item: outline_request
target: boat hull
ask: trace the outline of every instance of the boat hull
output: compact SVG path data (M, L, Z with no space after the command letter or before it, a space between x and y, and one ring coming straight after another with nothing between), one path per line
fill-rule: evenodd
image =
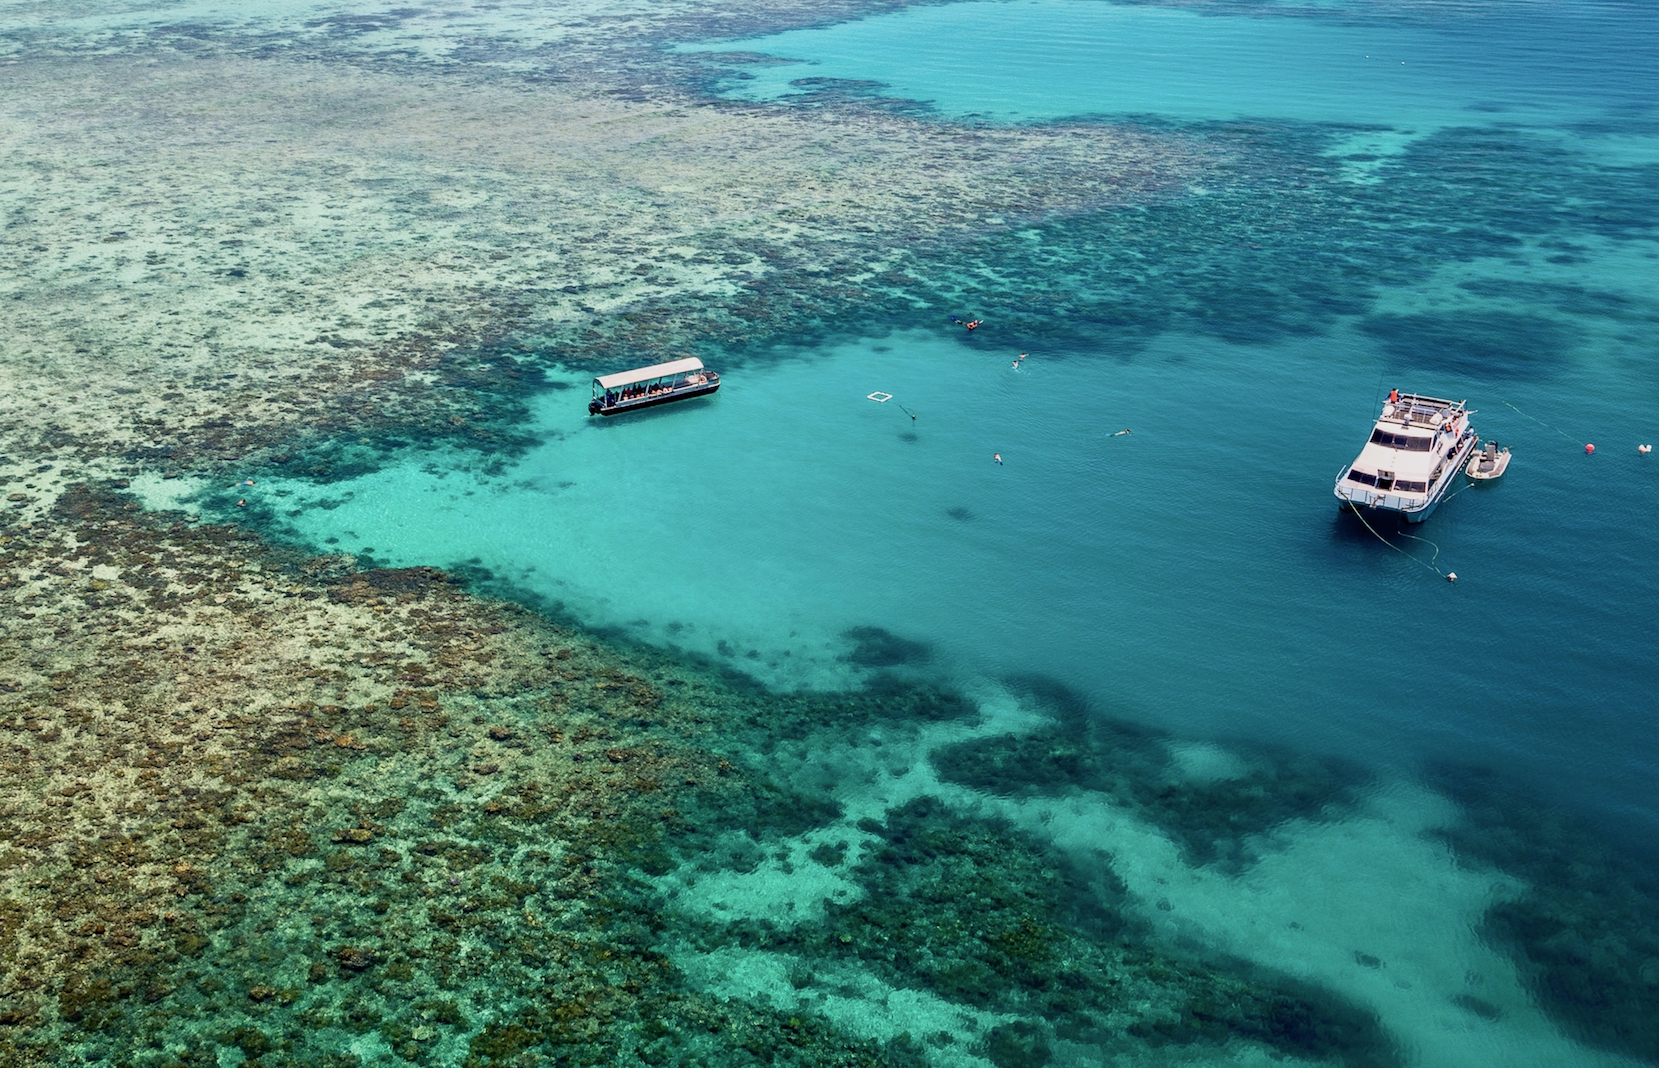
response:
M665 393L621 401L609 406L604 406L595 401L589 403L589 414L608 417L687 399L714 394L720 387L720 383L716 381L703 385L679 389Z
M1478 440L1476 435L1470 431L1451 450L1440 478L1431 487L1426 497L1407 497L1345 483L1348 467L1339 474L1334 491L1342 510L1386 512L1394 513L1410 524L1421 523L1430 517L1446 497L1457 476L1468 462Z

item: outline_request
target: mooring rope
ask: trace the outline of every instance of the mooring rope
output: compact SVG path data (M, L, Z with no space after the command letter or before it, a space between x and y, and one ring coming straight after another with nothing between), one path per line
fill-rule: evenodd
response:
M1586 444L1560 429L1549 424L1538 418L1520 410L1505 400L1503 403L1519 414L1559 434L1578 445L1582 447Z
M1472 480L1466 482L1456 490L1442 499L1441 503L1442 507L1444 504L1463 492L1478 484Z
M1447 577L1446 573L1441 572L1435 565L1439 552L1439 546L1431 541L1401 532L1403 536L1432 545L1435 549L1435 553L1430 562L1425 562L1388 540L1371 526L1360 509L1356 507L1352 511L1361 521L1364 526L1384 544L1400 553L1411 561L1427 568L1443 578Z
M1440 551L1438 544L1426 539L1400 531L1400 536L1412 539L1434 547L1434 553L1427 565L1438 574L1442 574L1435 565Z

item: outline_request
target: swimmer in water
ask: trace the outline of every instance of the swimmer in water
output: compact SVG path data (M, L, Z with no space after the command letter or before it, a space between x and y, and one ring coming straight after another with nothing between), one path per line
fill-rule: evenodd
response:
M972 331L982 324L982 320L975 319L963 324L968 331Z
M1003 465L1003 460L999 453L993 453L993 459L998 466Z
M1132 432L1128 427L1113 434L1112 436L1121 436L1128 435Z

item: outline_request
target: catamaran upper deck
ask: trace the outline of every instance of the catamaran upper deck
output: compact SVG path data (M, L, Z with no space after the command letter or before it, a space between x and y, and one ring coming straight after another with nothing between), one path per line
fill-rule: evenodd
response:
M1465 402L1431 397L1415 394L1402 394L1391 398L1384 406L1378 422L1379 427L1386 423L1396 424L1403 427L1440 427L1453 422L1466 413Z

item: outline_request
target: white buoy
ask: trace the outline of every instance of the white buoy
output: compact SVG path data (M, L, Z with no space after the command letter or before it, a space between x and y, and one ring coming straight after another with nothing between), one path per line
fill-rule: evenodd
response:
M1448 572L1446 577L1449 582L1454 582L1457 580L1457 576L1455 572Z

